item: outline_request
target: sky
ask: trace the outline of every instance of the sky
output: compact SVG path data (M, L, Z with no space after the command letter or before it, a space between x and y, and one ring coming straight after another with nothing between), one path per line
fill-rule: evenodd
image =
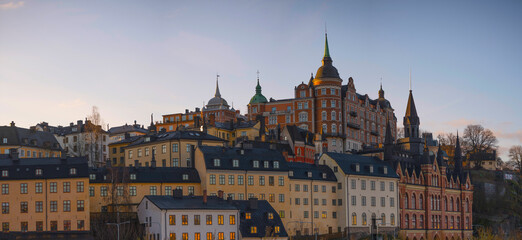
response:
M352 76L358 93L377 98L381 77L386 99L390 100L400 126L406 108L409 86L409 72L411 68L413 92L422 129L435 133L463 131L467 124L480 124L494 132L498 139L502 158L507 161L507 148L522 144L522 1L224 1L38 1L0 0L0 125L8 125L13 120L17 126L28 127L44 121L52 125L67 125L90 114L92 106L97 106L105 124L116 126L135 122L149 126L151 113L157 121L163 115L200 107L214 95L216 74L220 75L219 84L222 97L243 113L255 90L257 70L264 95L275 99L292 98L294 86L308 80L321 64L324 48L325 24L328 34L330 54L345 84Z

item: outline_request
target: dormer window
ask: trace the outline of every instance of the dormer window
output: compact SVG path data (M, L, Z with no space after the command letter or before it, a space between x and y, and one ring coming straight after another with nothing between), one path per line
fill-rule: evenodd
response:
M253 162L253 167L255 168L259 168L259 161L255 160Z
M3 143L6 144L7 144L7 138L3 138Z
M325 179L327 178L327 174L326 173L322 173L322 178Z
M220 165L220 159L214 159L214 165L215 167L219 167Z
M76 168L70 168L70 175L76 175L77 173L77 172Z
M233 167L239 167L239 160L235 159L234 159L232 163L233 163Z
M8 170L2 170L2 177L8 177Z
M387 168L386 165L383 169L384 174L388 174Z
M189 179L188 176L188 174L183 174L182 177L183 180L186 181Z
M292 177L294 176L294 172L293 171L289 171L289 176Z
M264 168L269 168L269 162L268 161L264 161L263 164Z
M136 175L137 174L134 173L130 174L130 180L136 180Z
M374 171L373 165L370 165L370 173L373 173Z
M251 219L251 213L249 212L248 211L245 215L245 219L248 219L246 220Z
M43 170L41 169L36 169L35 172L36 177L37 176L41 176L43 174Z
M360 165L358 164L356 164L355 169L356 167L356 172L359 172L360 170Z
M89 177L90 180L95 180L96 179L96 175L94 174L90 174ZM132 175L131 174L131 176L132 176Z
M268 219L271 220L273 219L273 213L268 213Z
M145 140L145 142L150 142L150 137L146 137Z
M307 172L307 175L310 179L312 176L312 172Z
M275 169L279 169L279 161L274 161L273 164L273 168Z

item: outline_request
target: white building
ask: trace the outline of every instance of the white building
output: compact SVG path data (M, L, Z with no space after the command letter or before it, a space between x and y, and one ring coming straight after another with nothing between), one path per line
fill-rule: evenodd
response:
M362 236L372 233L380 233L395 234L399 225L399 195L398 182L399 178L391 165L377 158L373 157L358 155L335 153L326 153L321 155L320 162L325 164L331 167L338 181L337 185L337 193L340 199L344 199L344 204L338 204L339 210L338 219L340 224L349 235ZM375 226L371 221L375 218Z

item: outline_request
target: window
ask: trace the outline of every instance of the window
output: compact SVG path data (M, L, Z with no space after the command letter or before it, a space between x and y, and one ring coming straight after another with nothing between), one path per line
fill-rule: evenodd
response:
M57 212L57 207L58 209L57 202L58 201L50 201L50 211L53 212Z
M77 200L77 211L79 212L83 212L84 210L84 200Z
M272 125L277 124L277 116L269 116L269 124ZM275 110L274 111L275 113Z
M275 194L269 194L269 202L275 202Z
M43 212L43 201L36 201L35 204L35 212Z
M230 240L236 240L236 237L235 232L230 232Z
M50 185L50 192L52 193L56 193L57 191L57 183L55 182L51 182Z
M237 180L238 178L238 185L243 185L244 183L244 176L242 175L238 175Z
M219 175L219 185L225 185L225 175Z
M284 194L279 194L279 202L284 202Z
M24 183L20 184L20 193L23 194L27 194L28 190L28 186L27 183Z
M248 176L248 185L254 185L254 177L252 176Z
M279 161L274 161L273 164L273 168L275 169L279 169Z
M376 197L371 197L371 206L375 207L376 205Z
M39 232L43 231L43 221L37 221L36 224L36 231Z
M269 162L267 161L263 161L263 167L265 168L269 168Z
M376 189L376 185L375 187L376 183L375 181L370 181L371 183L371 189L372 191Z
M323 121L327 120L327 115L326 111L322 111L322 119Z
M209 178L209 184L211 185L215 185L216 183L216 176L213 174L211 174Z
M394 190L394 186L395 186L394 182L390 182L389 187L391 192L395 191Z
M308 185L303 184L303 192L308 192Z
M356 181L357 180L353 179L351 181L351 189L356 189Z
M182 215L182 225L188 225L188 215Z
M356 196L351 196L351 202L352 204L350 205L355 206L356 206Z
M280 176L278 179L278 185L280 186L284 186L284 177Z
M64 182L63 185L63 192L65 193L69 193L70 191L70 182Z
M2 170L2 177L8 177L8 170Z
M71 210L71 204L70 200L64 200L63 203L63 211L66 212L70 212Z
M385 197L381 197L381 207L385 207Z
M220 159L214 159L214 166L216 167L220 166Z
M366 190L366 180L361 180L361 190Z
M257 232L257 227L255 226L251 226L250 230L251 234L256 234Z
M206 225L212 225L212 215L206 215Z
M36 169L35 172L36 177L37 176L41 176L43 174L43 170L41 169Z
M395 203L394 205L394 198L392 197L390 197L390 207L394 207Z
M299 192L300 190L300 184L295 184L294 187L296 192Z
M392 213L390 217L390 223L391 225L395 225L395 215Z
M80 181L78 182L77 183L77 192L80 193L80 192L84 192L84 182Z
M253 167L255 168L259 168L259 161L255 160L253 162Z
M381 180L380 185L380 189L381 191L385 191L385 182L382 182Z
M366 196L361 196L361 204L362 206L366 206Z
M150 186L149 191L150 189L150 195L156 195L157 193L157 187L155 186Z
M20 212L23 213L27 213L28 211L28 202L27 202L23 201L25 202L20 202Z
M70 168L69 173L71 175L76 175L77 173L77 172L76 168Z
M352 225L356 225L357 221L357 216L355 212L353 213L352 214Z
M224 215L218 215L218 225L223 225L224 223Z
M177 158L173 158L172 161L172 167L179 167L179 159Z

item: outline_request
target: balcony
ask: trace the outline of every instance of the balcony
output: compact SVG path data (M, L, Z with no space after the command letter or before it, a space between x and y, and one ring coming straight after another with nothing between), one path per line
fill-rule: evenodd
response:
M349 112L350 116L355 117L357 117L357 112L355 111L351 111Z
M379 136L379 135L378 131L372 130L374 131L370 131L370 135L371 134L375 136Z
M360 129L360 125L358 124L352 123L348 122L350 123L347 123L347 126L351 128L358 129Z

